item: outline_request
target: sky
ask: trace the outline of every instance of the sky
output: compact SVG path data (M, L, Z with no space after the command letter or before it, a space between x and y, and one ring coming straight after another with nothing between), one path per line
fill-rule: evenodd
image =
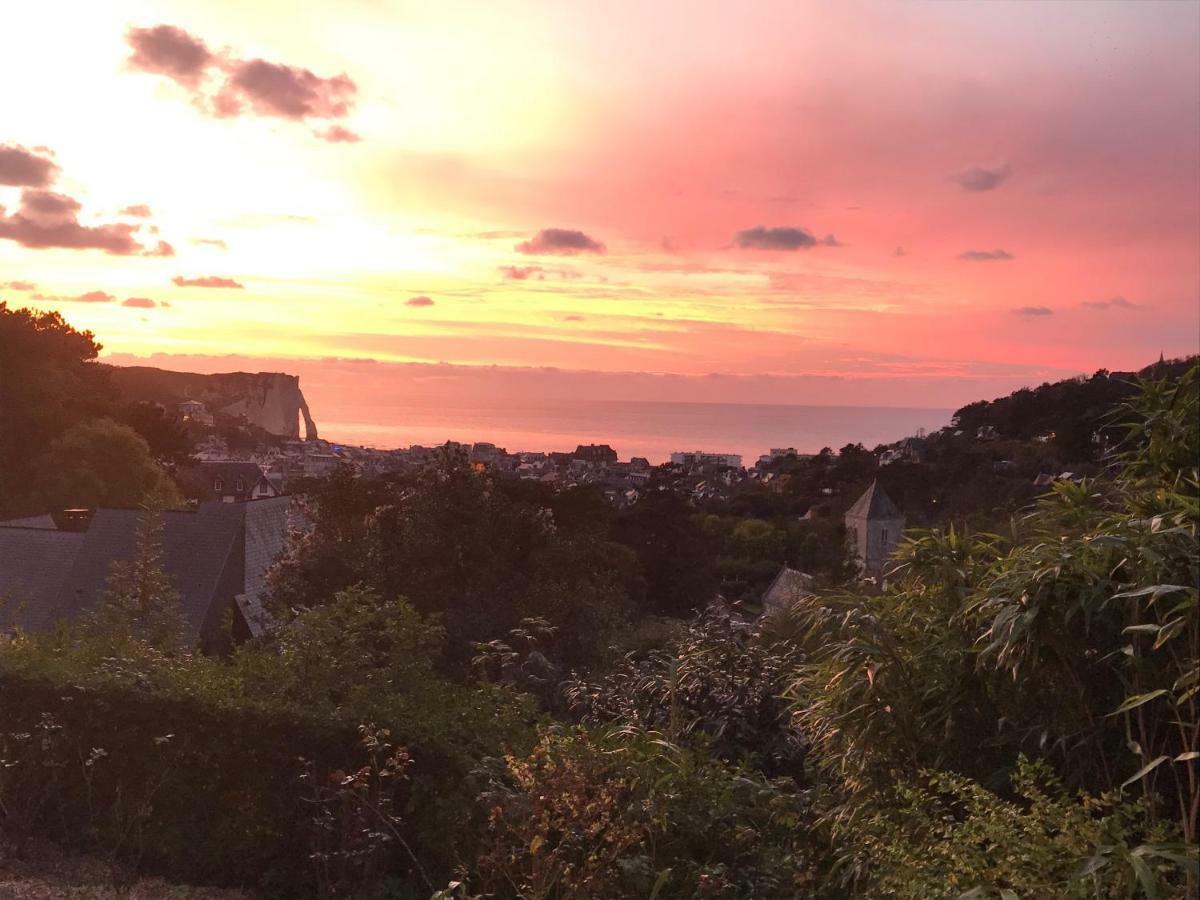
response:
M407 395L440 398L523 396L946 407L1099 368L1126 369L1200 350L1200 3L1091 3L451 2L216 0L41 1L6 9L0 108L0 300L54 310L100 337L106 359L201 371L283 369L367 396L385 383Z

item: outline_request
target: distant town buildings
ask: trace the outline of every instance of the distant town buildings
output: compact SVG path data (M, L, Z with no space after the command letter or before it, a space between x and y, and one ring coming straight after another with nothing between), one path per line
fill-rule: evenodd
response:
M721 466L733 468L742 468L742 458L741 454L723 453L714 453L696 450L692 451L673 452L670 457L672 464L688 467L700 465Z

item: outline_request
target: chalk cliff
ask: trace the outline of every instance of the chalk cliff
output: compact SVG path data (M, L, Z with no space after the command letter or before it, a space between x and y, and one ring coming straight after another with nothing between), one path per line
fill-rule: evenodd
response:
M131 366L109 366L112 382L122 395L131 400L158 402L168 406L188 399L205 403L211 413L245 417L247 421L273 434L298 439L302 420L305 440L317 439L317 428L299 385L299 377L282 373L253 373L239 372L208 375L169 371L151 367Z

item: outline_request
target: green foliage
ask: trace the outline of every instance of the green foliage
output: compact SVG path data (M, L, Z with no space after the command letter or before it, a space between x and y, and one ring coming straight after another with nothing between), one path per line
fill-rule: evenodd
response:
M673 743L696 743L716 758L753 765L769 774L803 777L804 742L781 695L800 656L786 641L769 645L757 639L745 625L734 622L729 615L713 609L694 620L684 637L646 655L629 654L618 667L593 681L577 677L567 678L562 687L569 713L590 725L624 725L661 732Z
M488 830L472 887L504 897L520 896L529 900L556 898L791 898L803 893L810 871L803 798L789 779L772 780L713 761L706 753L677 746L657 734L629 727L618 731L575 730L546 735L528 757L509 756L480 800L488 811Z
M106 642L117 653L128 640L142 641L155 649L165 652L178 652L185 648L187 625L180 595L162 569L162 542L163 524L161 515L148 511L139 519L135 558L130 561L117 560L112 563L106 589L91 616L94 627L94 638Z
M899 784L857 822L853 839L855 848L869 860L870 896L906 898L1066 898L1179 896L1184 886L1181 870L1196 869L1186 847L1168 842L1169 828L1146 824L1146 807L1122 801L1116 791L1099 798L1065 793L1045 763L1032 763L1021 757L1013 777L1013 800L1005 799L964 777L943 772L923 772L918 780ZM855 872L850 854L842 859L841 875Z
M557 627L555 643L547 650L569 666L590 659L605 648L603 637L625 622L631 594L639 591L636 563L630 552L587 531L564 533L546 508L513 498L498 489L487 475L472 471L464 459L448 454L418 477L360 484L343 472L313 491L309 499L312 530L298 537L271 576L273 604L279 612L324 604L338 591L360 582L384 596L405 596L422 615L438 614L453 639L445 647L449 667L463 669L475 644L503 638L525 618L542 617Z

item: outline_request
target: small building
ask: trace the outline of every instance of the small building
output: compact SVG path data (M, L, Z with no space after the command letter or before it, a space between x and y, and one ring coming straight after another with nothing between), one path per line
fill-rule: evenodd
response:
M267 572L286 545L290 529L303 523L287 497L234 504L207 502L190 511L162 512L162 569L180 595L189 639L208 653L228 650L230 638L236 641L260 634L270 623L263 610ZM105 592L113 561L135 559L139 521L148 514L141 510L101 508L80 516L58 516L57 528L0 521L0 595L9 601L0 605L0 632L47 630L61 619L76 619L89 615Z
M579 460L594 466L604 466L617 462L618 458L617 452L607 444L590 444L588 445L578 445L572 456L575 460Z
M798 601L815 595L812 588L814 580L812 576L784 565L763 594L761 599L762 615L766 616L779 611L788 609Z
M742 464L742 458L740 454L726 453L717 453L697 450L675 452L671 453L671 463L687 467L700 466L710 466L740 468Z
M176 477L188 497L202 502L215 501L227 503L242 502L279 496L281 492L278 486L267 477L259 464L248 461L203 461L178 469Z
M846 512L844 520L862 575L882 585L889 560L899 543L906 521L903 513L888 496L876 480L870 486Z

